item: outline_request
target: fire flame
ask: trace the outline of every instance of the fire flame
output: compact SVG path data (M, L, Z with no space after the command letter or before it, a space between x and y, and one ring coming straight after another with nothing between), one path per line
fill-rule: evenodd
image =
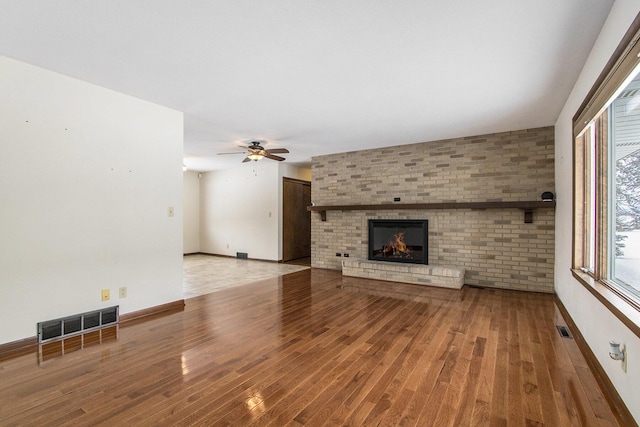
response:
M383 247L383 254L388 254L389 252L393 256L410 257L411 250L407 246L404 241L404 232L399 232L395 234L388 244Z

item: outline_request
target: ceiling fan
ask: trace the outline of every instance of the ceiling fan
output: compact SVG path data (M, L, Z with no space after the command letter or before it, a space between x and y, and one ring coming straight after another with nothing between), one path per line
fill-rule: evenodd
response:
M259 141L252 141L250 145L245 148L247 148L246 157L242 162L257 161L263 158L266 158L278 161L284 161L285 158L275 155L275 153L280 154L285 153L289 153L288 149L282 148L276 148L267 150L261 145ZM236 154L245 154L240 152L235 152L231 153L218 153L219 155Z

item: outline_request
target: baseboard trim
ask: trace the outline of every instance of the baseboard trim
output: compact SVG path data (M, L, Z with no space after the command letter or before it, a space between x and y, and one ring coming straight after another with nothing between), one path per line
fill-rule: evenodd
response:
M219 254L203 252L197 252L199 253L185 254L185 256L194 255L202 255L215 257L219 257L233 259L238 259L236 256ZM255 258L248 258L246 259L240 259L242 260L246 260L257 261L275 263L280 263L283 261L279 260L271 260Z
M184 310L185 303L184 299L133 312L121 315L119 321L120 326L128 326L137 323L149 320L156 317L170 314ZM3 344L0 344L0 361L31 353L37 353L38 349L38 345L37 336L27 338Z
M613 384L600 364L564 305L556 294L555 302L570 330L576 343L595 378L619 423L624 426L639 426L615 388Z
M136 323L149 320L156 317L170 314L184 310L185 300L181 299L176 301L128 313L120 315L120 325L124 327Z

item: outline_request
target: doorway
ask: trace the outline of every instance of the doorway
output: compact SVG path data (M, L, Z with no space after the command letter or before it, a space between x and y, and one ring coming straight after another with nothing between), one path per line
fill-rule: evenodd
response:
M306 258L311 256L311 212L306 209L311 205L311 182L289 178L283 178L283 240L282 244L283 252L283 262Z

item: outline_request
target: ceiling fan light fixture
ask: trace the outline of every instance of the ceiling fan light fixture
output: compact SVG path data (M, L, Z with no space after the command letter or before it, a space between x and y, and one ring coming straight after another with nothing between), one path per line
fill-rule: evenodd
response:
M286 160L285 158L274 154L275 153L281 154L289 153L289 150L285 148L274 148L269 150L264 148L259 141L252 141L250 145L246 147L247 151L246 156L241 163L244 163L252 161L256 162L264 158L277 161L282 161ZM240 152L235 152L231 153L218 153L219 155L226 154L245 154Z

